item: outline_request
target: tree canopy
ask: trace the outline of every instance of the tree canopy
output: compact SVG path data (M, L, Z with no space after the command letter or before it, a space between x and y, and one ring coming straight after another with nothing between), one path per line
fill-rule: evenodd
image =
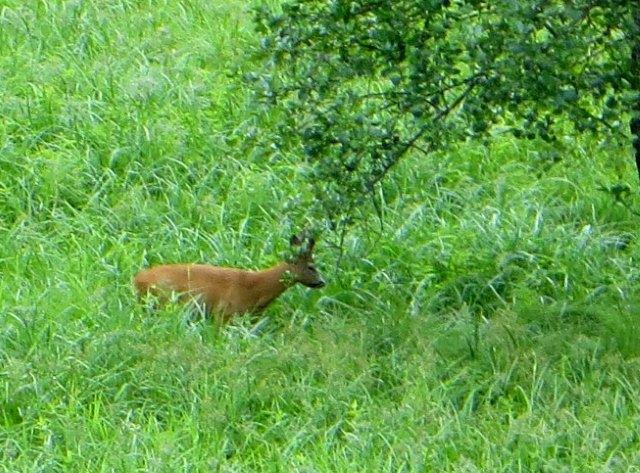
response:
M282 11L260 10L257 17L267 55L264 69L254 76L266 103L283 111L276 126L280 146L300 149L311 166L311 178L323 185L323 207L332 222L344 222L351 208L372 193L389 171L410 149L427 153L461 141L506 131L519 138L538 138L552 143L565 134L598 133L606 140L628 140L628 121L633 108L638 106L638 65L631 54L639 36L635 2L624 0L498 0L494 1L464 0L293 0L283 5Z

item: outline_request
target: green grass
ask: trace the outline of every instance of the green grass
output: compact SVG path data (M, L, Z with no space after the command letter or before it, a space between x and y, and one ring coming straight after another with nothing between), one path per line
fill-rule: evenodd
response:
M637 185L627 154L584 138L567 137L564 148L500 138L485 146L469 144L430 157L410 156L385 185L382 226L372 210L369 223L348 235L340 267L328 233L318 245L317 259L330 285L320 291L293 288L268 310L265 321L256 327L243 320L220 331L208 323L187 324L185 311L173 306L150 317L135 301L130 279L139 269L158 262L196 261L255 268L274 264L285 251L287 237L306 210L291 204L311 189L293 156L268 161L241 144L262 117L249 105L250 92L239 76L253 67L252 49L256 43L247 2L121 2L4 1L0 9L0 404L0 471L301 471L595 471L639 471L640 371L637 218L596 188L622 179Z

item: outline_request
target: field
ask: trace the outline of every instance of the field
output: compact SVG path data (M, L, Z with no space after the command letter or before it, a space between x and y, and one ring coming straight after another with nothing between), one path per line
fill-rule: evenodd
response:
M629 152L586 137L568 136L560 147L505 137L407 158L384 185L382 223L372 209L369 224L354 227L347 236L341 258L329 231L318 242L316 259L329 285L315 292L298 286L284 294L257 325L243 319L221 330L206 322L189 323L187 311L173 306L149 315L134 298L130 280L139 269L158 262L198 261L248 268L263 268L280 261L294 226L289 214L296 196L309 190L298 156L271 157L263 150L252 150L246 137L267 120L250 104L251 89L241 76L256 66L259 38L253 30L249 1L34 1L3 0L0 15L0 471L13 472L203 472L264 471L335 472L376 471L499 472L640 471L640 369L637 216L600 189L622 181L632 186L631 205L638 185Z

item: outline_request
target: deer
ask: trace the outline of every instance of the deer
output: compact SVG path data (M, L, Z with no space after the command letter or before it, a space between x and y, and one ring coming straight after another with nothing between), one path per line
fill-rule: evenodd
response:
M305 232L289 238L293 256L278 264L266 269L255 271L201 264L170 264L158 265L141 271L134 278L134 286L140 299L144 299L150 295L165 304L173 294L177 294L179 301L185 303L193 301L202 306L207 317L213 318L220 324L225 324L236 315L245 314L258 316L277 298L285 291L298 283L314 289L327 285L314 265L313 250L316 241Z

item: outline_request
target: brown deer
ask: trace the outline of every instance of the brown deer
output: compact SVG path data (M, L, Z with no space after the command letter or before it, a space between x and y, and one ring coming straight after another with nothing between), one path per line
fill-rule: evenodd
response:
M234 315L245 313L258 315L272 302L286 290L297 283L313 288L321 288L326 284L314 265L312 252L316 241L305 232L298 236L291 236L290 243L292 247L300 247L293 258L267 269L260 271L252 271L201 264L173 264L156 266L142 271L135 276L134 285L141 299L150 294L166 302L172 293L178 294L179 300L183 302L194 300L203 305L206 313L214 318L220 323L226 323Z

